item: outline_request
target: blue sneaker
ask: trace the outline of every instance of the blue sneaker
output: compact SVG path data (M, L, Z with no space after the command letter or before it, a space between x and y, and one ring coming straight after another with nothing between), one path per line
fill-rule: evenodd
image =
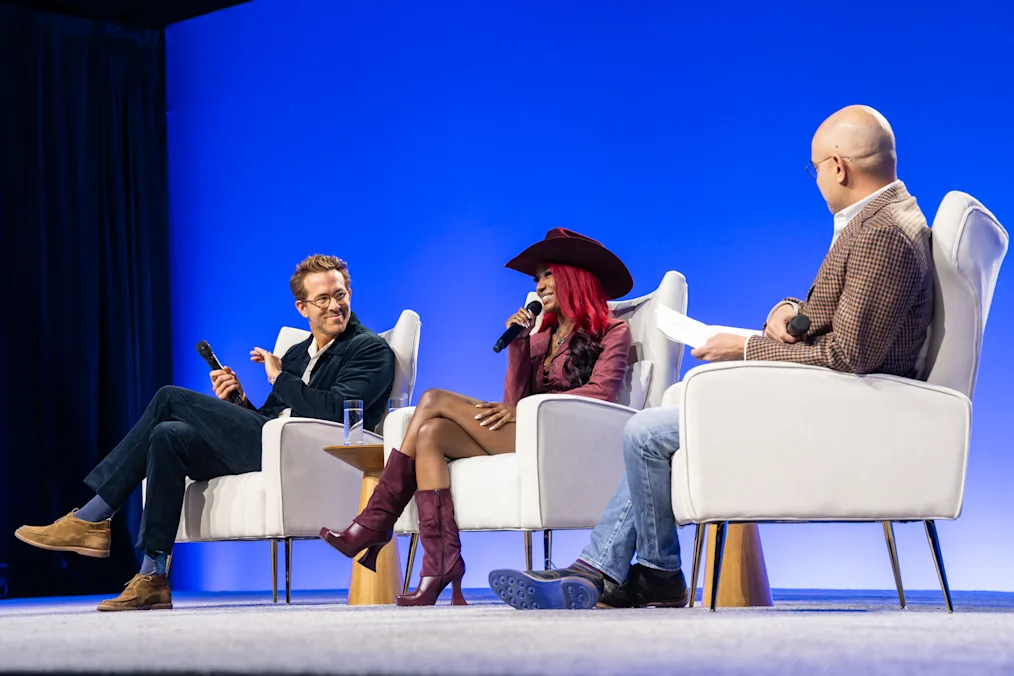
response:
M500 569L492 571L489 576L489 586L499 599L518 610L553 609L569 609L582 610L594 608L603 589L603 579L576 567L571 567L548 571L524 571L508 569Z

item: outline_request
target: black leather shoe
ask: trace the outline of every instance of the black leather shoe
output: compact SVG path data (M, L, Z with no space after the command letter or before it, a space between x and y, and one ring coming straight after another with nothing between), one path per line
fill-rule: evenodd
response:
M595 607L602 608L610 608L612 609L636 607L637 601L636 595L630 584L630 578L628 575L628 579L621 584L615 583L608 579L604 580L604 586L603 591Z
M689 601L689 591L682 571L671 572L656 570L635 564L631 569L628 579L631 583L637 607L663 607L678 608L686 606Z

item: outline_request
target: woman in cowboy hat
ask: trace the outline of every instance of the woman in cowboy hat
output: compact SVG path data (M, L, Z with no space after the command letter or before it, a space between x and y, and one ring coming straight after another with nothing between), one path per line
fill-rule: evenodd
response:
M400 450L393 450L368 505L342 533L322 528L320 536L349 558L368 550L358 562L374 571L377 553L393 537L393 526L414 494L425 555L419 587L411 594L397 596L397 605L432 605L446 585L453 584L453 604L465 604L459 586L465 570L449 487L447 460L515 452L515 405L526 396L544 393L566 393L614 402L626 374L631 337L626 323L612 316L606 302L626 295L633 286L631 275L620 259L597 241L558 227L505 265L533 277L545 312L540 331L528 334L534 317L522 308L505 323L522 325L523 333L509 345L504 402L484 402L441 389L424 392L413 414Z

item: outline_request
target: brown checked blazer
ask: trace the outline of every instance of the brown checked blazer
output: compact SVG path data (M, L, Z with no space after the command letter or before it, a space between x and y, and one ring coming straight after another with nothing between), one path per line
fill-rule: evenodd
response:
M810 318L810 329L800 342L788 344L765 337L750 337L745 357L750 360L788 361L857 374L880 373L909 377L916 377L916 362L926 337L933 311L933 285L930 234L924 214L901 182L879 195L848 223L824 259L805 302L787 299L801 304L800 312Z

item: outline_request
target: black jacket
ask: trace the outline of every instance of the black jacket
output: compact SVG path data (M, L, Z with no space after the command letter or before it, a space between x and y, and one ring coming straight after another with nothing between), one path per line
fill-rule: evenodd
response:
M305 417L344 422L344 402L349 399L363 400L365 429L375 430L381 421L387 406L394 378L395 355L385 340L362 325L353 312L345 330L320 357L311 374L308 386L302 382L302 376L310 359L307 351L313 336L289 349L282 358L282 372L278 375L267 401L257 411L268 418L276 417L286 408L291 408L292 417Z

